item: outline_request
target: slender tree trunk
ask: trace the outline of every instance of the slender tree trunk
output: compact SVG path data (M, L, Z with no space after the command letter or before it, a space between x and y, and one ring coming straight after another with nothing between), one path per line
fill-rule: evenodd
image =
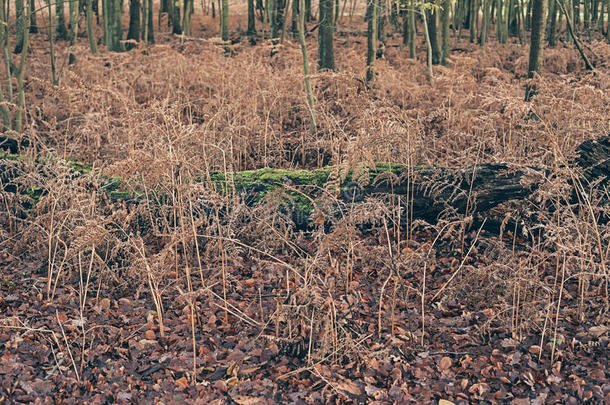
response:
M155 40L154 34L153 11L153 0L145 0L143 1L147 3L147 8L148 12L146 17L147 23L145 26L147 25L147 27L144 38L146 38L147 43L152 44L154 44Z
M191 20L191 16L193 8L193 0L184 0L183 7L184 8L183 13L183 20L182 24L183 28L183 33L186 35L191 35L191 29L190 24Z
M507 0L497 0L497 7L496 11L497 19L497 38L498 42L503 43L507 42L504 36L504 23L503 23L505 16L503 12L503 1L509 1Z
M572 14L574 17L574 27L573 27L576 32L580 32L580 0L573 0L572 3Z
M293 10L291 14L291 31L294 37L298 39L298 29L300 10L300 0L293 0Z
M490 15L490 4L492 0L483 0L482 3L483 13L481 30L479 38L479 45L484 46L487 41L488 31L490 23L489 22L491 18Z
M147 42L148 28L148 14L150 10L148 6L148 0L142 0L142 20L140 36L145 43Z
M255 7L254 0L247 0L248 10L248 27L247 32L248 36L252 39L256 36L256 24Z
M450 41L450 32L449 28L450 18L451 4L451 0L443 0L443 8L441 16L442 37L441 58L441 65L447 65L447 58L449 57Z
M548 43L550 47L556 47L556 28L558 8L556 4L555 0L551 0L549 7L549 26L547 35L548 37Z
M595 69L584 52L579 40L575 35L572 26L569 16L568 16L565 8L561 2L561 0L555 0L557 4L561 9L562 13L566 16L566 20L567 28L580 55L582 59L585 64L586 69L589 70L594 71Z
M221 37L223 41L228 41L229 39L228 21L229 17L229 7L228 0L222 0L221 29Z
M24 0L15 0L16 20L16 43L14 53L18 54L22 52L23 46L24 31L23 28L25 25L25 21Z
M368 18L367 41L367 61L366 82L369 87L374 86L375 76L375 65L377 54L377 40L378 36L377 32L378 24L378 0L367 0L368 2L367 6L369 11L367 12Z
M415 6L415 0L410 0L409 5L408 13L409 25L409 57L416 60L416 39L417 33L416 29Z
M519 12L520 24L520 28L519 37L520 43L522 46L525 40L525 9L524 5L523 0L519 0L520 2L520 6L518 12Z
M172 2L172 11L173 9L172 18L172 33L177 35L182 34L182 29L180 13L180 1L178 0L171 0Z
M70 27L69 36L70 46L74 46L76 44L78 33L79 5L79 0L69 0L69 10L70 14L69 23L69 29Z
M305 0L305 14L306 22L309 22L313 20L311 8L311 0Z
M93 17L92 0L86 0L86 17L87 33L92 54L96 55L98 53L97 44L93 27ZM50 14L50 8L49 11Z
M308 57L307 52L305 38L305 7L304 0L299 0L299 25L298 23L299 39L302 53L304 74L304 78L307 96L307 100L310 116L310 133L313 134L316 130L316 120L314 106L313 96L310 81L310 77ZM302 156L306 156L304 152Z
M8 94L8 101L12 101L12 86L10 64L10 56L8 48L8 21L7 10L5 9L6 3L2 0L0 0L0 45L2 49L3 57L5 64L6 83ZM5 103L6 100L4 94L3 87L4 83L0 83L0 109L3 121L3 131L12 129L12 125L10 113Z
M543 46L543 42L545 30L546 16L545 17L547 0L532 0L532 14L531 21L532 27L530 43L528 78L531 82L526 86L525 97L525 101L530 101L537 91L536 83L532 83L540 72L542 60Z
M387 0L377 0L378 2L377 16L378 20L377 29L377 58L383 58L385 54L385 42L387 37L386 33L386 29L387 9L385 2Z
M589 28L590 26L590 4L589 0L584 0L584 4L583 19L585 33Z
M31 12L30 19L30 33L38 33L38 27L36 17L37 13L36 12L36 7L35 0L30 0L30 8Z
M470 38L469 38L471 43L474 43L476 38L476 29L478 17L478 0L470 0L470 18L469 22L470 34Z
M56 7L56 32L57 40L68 40L68 33L65 20L64 0L48 0L52 2L55 1Z
M25 23L22 28L23 32L23 46L20 58L20 62L16 72L18 97L17 108L15 119L15 130L19 133L21 133L23 129L23 121L25 114L25 98L24 79L23 77L29 44L29 27L31 10L29 6L25 6L24 19Z
M289 19L289 14L291 11L291 0L284 0L285 4L284 6L282 24L280 40L280 44L283 44L285 39L286 28L287 22ZM297 0L292 0L292 4L293 3Z
M334 45L333 34L334 28L333 9L334 11L333 0L319 0L319 18L318 41L318 66L320 70L335 70L334 51Z
M432 51L432 64L439 64L441 59L439 46L438 33L438 28L437 20L438 14L436 9L427 9L428 32L430 39Z
M184 32L185 35L191 35L191 16L193 13L194 1L192 0L184 0L184 18L182 22L182 28Z
M427 59L428 75L431 83L433 79L432 58L432 46L430 37L428 29L428 24L426 16L426 11L422 2L421 7L421 12L423 23L424 35L427 47Z
M607 18L606 37L609 43L610 43L610 0L607 0L606 4Z
M278 38L280 34L281 26L282 28L283 10L283 0L273 0L271 4L271 14L270 18L271 24L271 38Z

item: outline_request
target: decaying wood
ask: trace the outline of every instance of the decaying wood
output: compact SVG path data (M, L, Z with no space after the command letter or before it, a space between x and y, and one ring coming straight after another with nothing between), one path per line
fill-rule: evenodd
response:
M516 166L505 164L484 164L462 169L436 167L411 167L387 164L380 164L373 168L354 169L342 174L341 168L332 167L310 170L262 169L232 173L226 178L223 173L212 173L206 181L220 192L237 194L248 203L254 203L273 190L284 188L295 195L305 195L313 200L322 192L333 192L346 203L363 201L366 197L382 194L395 194L408 198L413 216L435 221L441 213L449 211L466 215L482 213L509 201L527 199L546 181L547 171L540 168ZM586 141L579 146L573 165L576 170L581 188L586 187L607 190L610 172L610 135L599 139ZM9 179L15 177L15 165L0 165L3 187L6 192L18 189ZM101 188L113 193L113 199L134 198L114 187Z

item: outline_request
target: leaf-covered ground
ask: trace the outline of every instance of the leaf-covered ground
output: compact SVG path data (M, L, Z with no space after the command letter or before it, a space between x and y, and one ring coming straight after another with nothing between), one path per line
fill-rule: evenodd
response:
M3 253L0 305L3 314L0 332L0 402L71 403L179 403L318 403L341 402L368 403L428 403L442 399L457 403L511 403L515 404L578 403L607 403L610 399L608 326L579 323L577 313L562 313L556 330L547 330L544 347L540 348L540 332L520 341L511 336L510 325L503 324L496 308L464 298L465 306L459 299L439 300L432 307L426 302L424 347L421 343L421 302L414 297L405 302L397 293L392 279L386 283L381 336L378 330L379 293L385 281L372 269L355 270L347 295L342 287L321 293L330 309L337 311L335 327L347 330L355 339L341 343L323 359L312 359L309 347L324 340L331 330L320 330L310 335L295 333L295 339L276 338L276 324L261 325L281 304L287 304L301 291L289 291L280 281L286 270L275 262L245 261L238 267L231 267L231 283L227 293L228 313L218 296L202 293L197 301L194 344L189 306L182 296L165 296L165 336L161 336L146 285L129 294L118 289L113 297L96 297L97 286L89 286L86 303L82 306L77 289L58 287L51 303L44 299L47 265L44 261L22 261ZM459 265L457 258L451 259L451 242L447 240L428 276L430 291L439 290ZM578 296L577 283L568 282L563 293L566 307ZM421 285L422 272L413 272L402 281L414 286ZM468 261L470 266L485 266L486 258L475 256ZM379 242L363 235L362 243L374 245ZM601 303L589 302L589 310L601 309ZM192 381L194 357L196 362L196 382ZM276 258L290 263L291 257ZM466 243L476 242L471 234Z

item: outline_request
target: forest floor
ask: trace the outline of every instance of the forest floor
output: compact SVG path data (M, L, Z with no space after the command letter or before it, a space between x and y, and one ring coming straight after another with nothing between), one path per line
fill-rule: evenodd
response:
M368 91L364 85L366 37L339 33L336 41L337 72L314 72L312 78L319 131L310 135L299 45L290 37L281 47L264 40L253 46L236 34L230 47L219 46L215 39L185 39L163 33L152 48L141 46L127 53L91 55L84 37L73 50L77 62L69 66L67 45L57 44L59 85L51 86L46 35L35 35L27 73L28 138L38 156L56 156L92 163L92 171L75 178L64 161L50 158L32 165L24 180L45 190L36 205L24 214L19 197L3 191L0 243L0 403L346 403L489 403L544 404L610 403L608 288L608 225L591 218L608 214L607 206L590 204L585 207L553 203L569 199L570 160L580 142L610 134L610 44L592 40L588 50L596 54L597 76L587 72L569 43L546 51L539 93L532 103L523 102L528 48L514 41L481 48L466 41L454 41L449 67L435 66L433 83L428 82L423 47L418 47L418 61L408 59L398 34L388 38L385 57L377 62L377 87ZM281 191L253 207L191 180L212 170L236 171L264 167L311 169L331 164L349 167L379 162L466 168L483 162L542 167L549 170L549 183L530 200L503 206L505 218L537 218L537 230L487 229L468 215L448 213L435 223L411 220L399 201L377 198L341 207L342 215L330 214L333 196L316 201L315 221L305 230L297 230L283 210ZM111 201L102 191L101 177L121 176L125 189L147 195L139 201ZM215 23L205 20L195 32L213 32ZM315 66L315 36L308 39L311 65ZM159 190L168 198L152 202L149 191Z

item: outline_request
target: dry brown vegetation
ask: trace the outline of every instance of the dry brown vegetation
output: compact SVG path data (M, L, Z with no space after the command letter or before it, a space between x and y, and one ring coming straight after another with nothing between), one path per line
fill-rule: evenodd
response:
M589 45L599 58L597 76L585 71L577 52L568 45L546 50L540 92L532 102L522 102L527 68L527 46L493 43L482 49L466 42L455 43L449 67L436 67L433 83L428 82L422 47L416 61L407 58L405 48L388 46L386 57L378 61L376 89L364 87L366 41L360 36L337 37L337 72L315 72L312 78L319 131L310 136L298 42L288 39L273 57L269 43L231 45L230 52L212 41L157 34L158 44L118 54L91 55L83 38L73 50L77 63L68 66L65 43L58 46L59 86L50 85L45 35L35 36L27 71L27 136L35 147L23 152L39 158L14 163L21 172L20 183L44 188L44 194L26 215L19 201L29 197L2 192L0 343L2 347L0 401L26 401L47 396L80 402L83 397L98 402L212 401L235 403L364 401L424 403L442 398L465 403L503 403L526 398L541 402L608 401L608 298L610 235L603 193L571 206L572 156L580 142L610 134L610 46L600 40ZM531 200L507 204L501 214L518 220L535 218L535 227L489 231L471 217L448 214L435 224L404 221L405 200L379 198L341 207L344 216L332 214L337 205L332 188L315 202L316 221L307 231L296 230L282 205L282 189L253 206L194 179L215 170L230 172L264 167L309 169L329 165L348 167L379 162L461 168L494 161L548 169L548 182ZM102 176L121 176L126 189L144 194L140 200L111 201L102 190ZM75 177L62 159L74 159L95 164L90 174ZM195 20L195 32L215 32L216 21ZM315 38L310 38L311 61L315 61ZM397 35L387 43L399 45Z

